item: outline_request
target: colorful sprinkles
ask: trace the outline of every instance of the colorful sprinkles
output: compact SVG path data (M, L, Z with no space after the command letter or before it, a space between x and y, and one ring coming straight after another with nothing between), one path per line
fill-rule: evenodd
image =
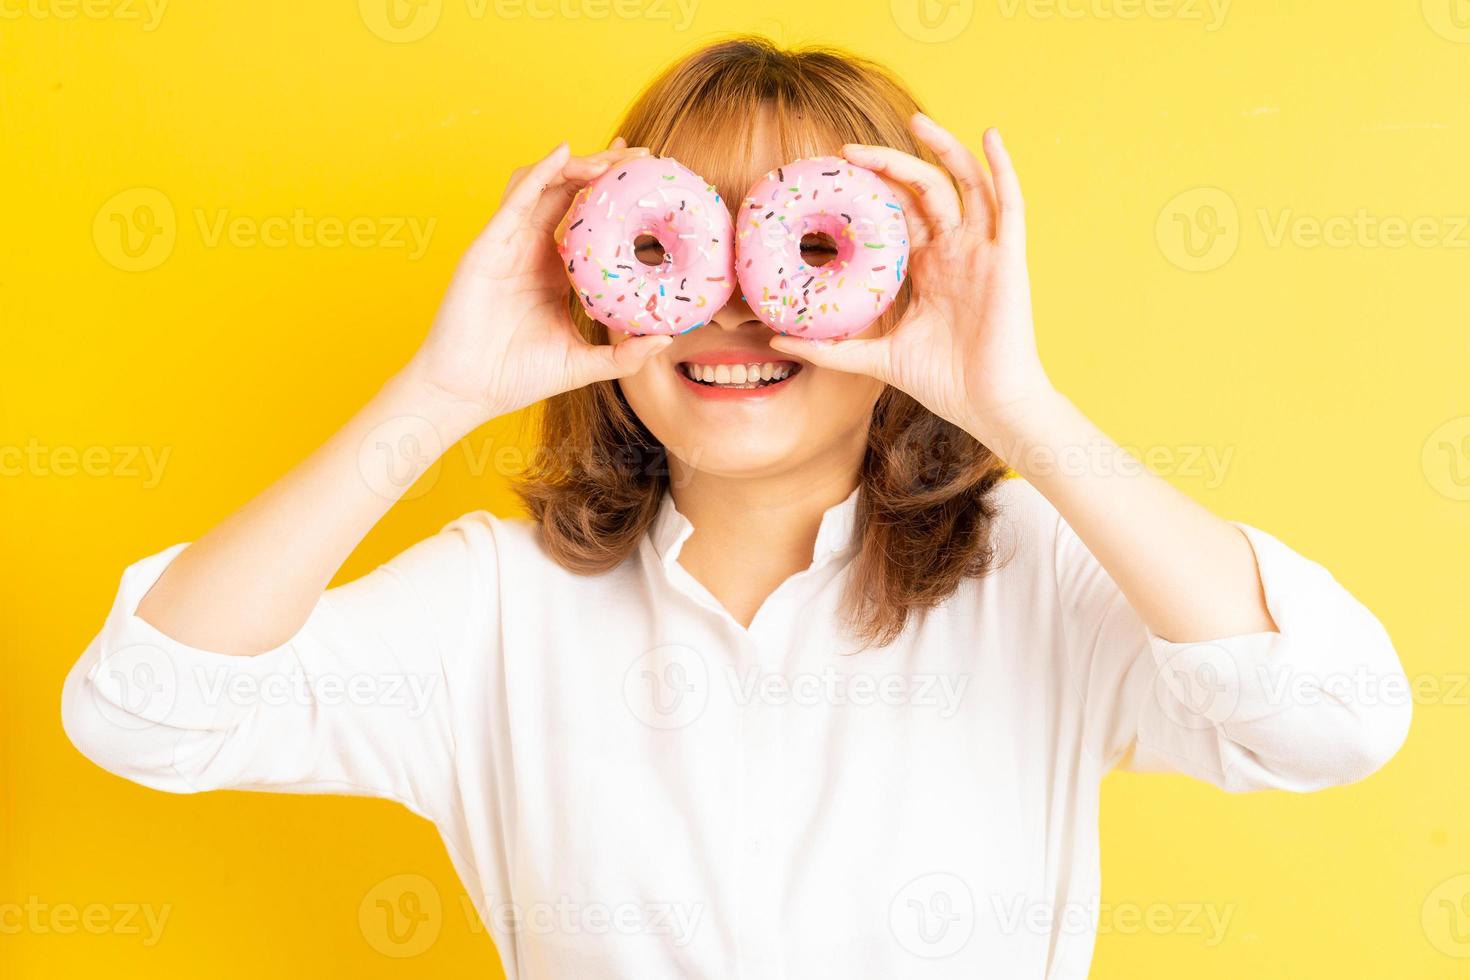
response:
M859 332L889 308L903 282L909 243L902 207L878 175L836 157L819 157L789 163L767 174L750 192L739 211L736 232L739 286L746 297L761 297L751 308L762 321L780 333L819 338L843 337ZM808 265L801 252L802 238L812 234L824 235L836 244L836 255L826 263Z
M571 222L558 249L577 295L588 315L612 328L636 335L655 333L685 333L708 322L709 310L724 307L733 291L733 230L728 212L712 186L673 159L649 157L632 160L616 173L611 171L578 192L571 207ZM617 261L625 249L636 255L638 238L651 235L664 250L660 263L649 265L640 258L631 263ZM613 280L622 280L615 296L599 287Z

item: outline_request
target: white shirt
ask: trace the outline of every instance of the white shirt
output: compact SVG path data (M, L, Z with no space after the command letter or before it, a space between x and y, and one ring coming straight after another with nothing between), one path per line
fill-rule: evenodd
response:
M1384 629L1326 570L1244 524L1257 557L1269 609L1280 631L1181 645L1152 635L1056 511L1026 482L1009 480L997 492L999 569L971 581L887 648L862 650L834 625L850 558L857 492L824 512L810 567L784 581L743 629L676 560L693 528L668 496L636 555L605 575L577 576L550 560L531 523L471 512L356 581L326 591L303 629L279 648L252 658L224 656L177 643L133 614L138 603L184 543L130 565L104 626L66 681L62 712L68 736L96 764L138 783L173 792L233 789L378 795L433 821L512 978L735 978L1085 978L1093 950L1099 889L1098 782L1112 766L1185 772L1229 790L1309 790L1363 778L1396 753L1409 727L1408 686Z

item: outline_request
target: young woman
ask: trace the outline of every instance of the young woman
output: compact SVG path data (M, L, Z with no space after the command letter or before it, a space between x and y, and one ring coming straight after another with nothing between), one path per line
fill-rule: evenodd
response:
M983 164L879 67L831 50L785 51L745 37L698 51L657 78L631 110L608 151L572 157L565 144L512 176L500 209L464 256L424 346L337 435L267 491L193 543L175 545L127 568L109 618L66 682L63 722L80 751L115 774L170 792L237 789L382 795L434 821L513 978L1085 977L1096 931L1098 782L1113 766L1185 772L1229 790L1310 790L1363 778L1396 753L1410 722L1407 703L1352 698L1349 680L1402 681L1398 659L1379 622L1324 570L1260 530L1219 519L1125 457L1048 379L1033 339L1021 188L999 134L986 132ZM675 338L611 336L573 303L554 242L574 191L626 157L649 152L679 159L735 202L763 172L800 157L832 152L879 173L905 198L913 247L911 277L894 309L856 339L818 343L774 335L738 297L701 328ZM534 521L469 513L357 581L327 590L334 573L413 478L479 424L546 399L542 451L520 486ZM691 378L690 365L755 365L764 381L713 385Z

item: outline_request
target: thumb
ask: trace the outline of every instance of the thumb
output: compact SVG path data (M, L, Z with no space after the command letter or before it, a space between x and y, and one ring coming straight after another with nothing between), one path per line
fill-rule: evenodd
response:
M777 335L768 344L775 350L800 357L818 367L870 376L886 381L884 367L886 363L887 338L832 340Z
M616 344L585 345L578 353L577 363L578 382L582 384L625 377L635 374L653 357L671 345L674 338L668 335L643 335L629 338Z

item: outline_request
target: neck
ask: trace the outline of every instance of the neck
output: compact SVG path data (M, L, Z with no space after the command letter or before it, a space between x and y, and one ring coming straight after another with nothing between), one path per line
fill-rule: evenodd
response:
M743 625L748 627L764 599L787 578L809 566L824 511L843 500L858 486L858 462L849 459L845 465L826 464L760 477L730 477L671 466L671 492L676 507L696 528L679 552L678 562L697 580Z

